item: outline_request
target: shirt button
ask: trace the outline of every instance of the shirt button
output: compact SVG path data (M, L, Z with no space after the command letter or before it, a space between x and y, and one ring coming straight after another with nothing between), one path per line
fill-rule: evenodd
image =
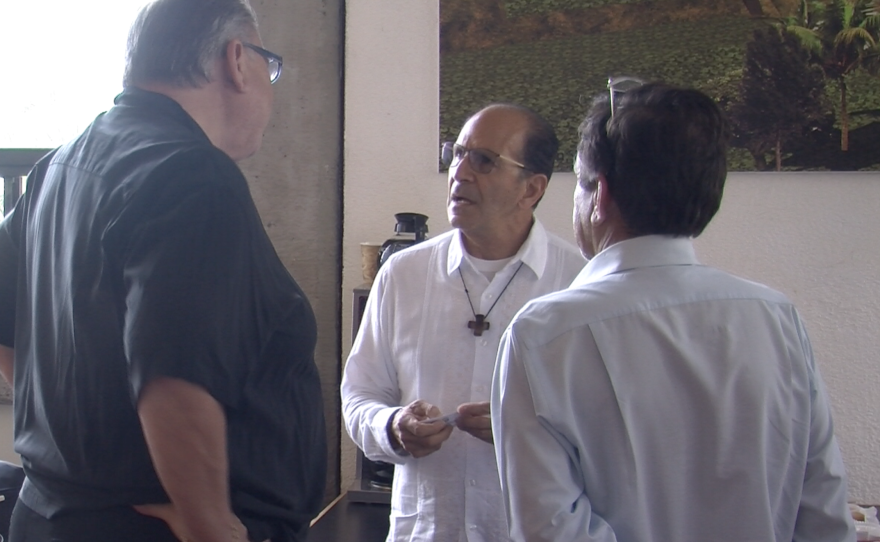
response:
M473 531L477 530L477 526L475 525L470 525L469 528L472 532Z
M476 389L476 391L481 393L485 391L485 386L478 386Z
M472 479L469 482L472 487L476 486L476 480Z
M488 345L488 341L484 339L485 340L482 340L481 344L482 346L486 346Z

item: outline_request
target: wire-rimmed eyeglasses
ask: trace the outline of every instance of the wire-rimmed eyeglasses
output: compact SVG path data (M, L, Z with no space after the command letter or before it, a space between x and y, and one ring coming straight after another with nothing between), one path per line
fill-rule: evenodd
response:
M282 57L259 46L246 42L242 42L244 46L248 47L262 56L267 61L269 74L270 83L273 84L278 80L281 74L283 62Z
M478 173L483 174L489 174L498 164L499 159L509 163L524 170L531 171L527 166L513 159L487 149L475 148L469 149L456 143L450 142L444 142L441 147L441 161L444 166L448 168L456 166L466 157L471 168Z
M635 77L625 76L609 76L608 81L608 85L610 101L611 117L613 118L615 111L615 94L621 94L643 85L644 81Z

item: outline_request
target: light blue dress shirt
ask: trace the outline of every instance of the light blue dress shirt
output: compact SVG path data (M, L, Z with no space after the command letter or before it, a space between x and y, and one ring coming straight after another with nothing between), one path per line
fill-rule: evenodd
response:
M792 303L778 292L697 263L691 240L648 235L618 243L597 254L568 289L532 301L520 311L502 338L492 388L492 418L498 467L513 540L520 541L684 542L853 541L856 537L847 506L844 467L834 435L828 400L802 323Z

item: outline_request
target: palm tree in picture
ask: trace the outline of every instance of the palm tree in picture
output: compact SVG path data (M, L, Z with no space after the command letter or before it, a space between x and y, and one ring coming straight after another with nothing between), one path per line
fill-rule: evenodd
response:
M874 46L869 49L863 62L865 68L874 76L880 75L880 0L874 0L869 3L870 7L866 11L866 21L865 26L872 34L875 41Z
M826 77L837 82L840 98L841 151L848 151L849 123L847 104L847 76L859 68L871 69L877 49L877 18L873 11L877 6L876 0L802 0L796 15L782 20L782 27L797 36L810 52L812 61L821 67Z
M743 146L751 153L758 171L767 169L766 156L768 152L773 153L776 171L782 171L783 149L804 140L812 128L821 124L831 110L821 69L808 61L808 55L799 40L793 35L773 27L754 31L752 40L747 43L746 52L739 89L739 98L729 106L729 117L734 136L746 141Z

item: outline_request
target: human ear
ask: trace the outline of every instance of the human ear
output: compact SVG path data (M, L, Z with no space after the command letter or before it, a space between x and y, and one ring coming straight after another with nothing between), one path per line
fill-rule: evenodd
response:
M233 87L240 91L244 90L246 83L245 48L241 40L233 39L227 44L224 57L223 62L229 80Z
M592 210L590 218L592 224L599 224L605 221L608 215L610 209L611 201L607 180L604 175L600 173L597 179L595 188L592 194L593 201Z
M524 196L522 199L523 205L529 208L533 208L543 196L549 183L547 176L543 174L532 174L526 181L526 188Z

